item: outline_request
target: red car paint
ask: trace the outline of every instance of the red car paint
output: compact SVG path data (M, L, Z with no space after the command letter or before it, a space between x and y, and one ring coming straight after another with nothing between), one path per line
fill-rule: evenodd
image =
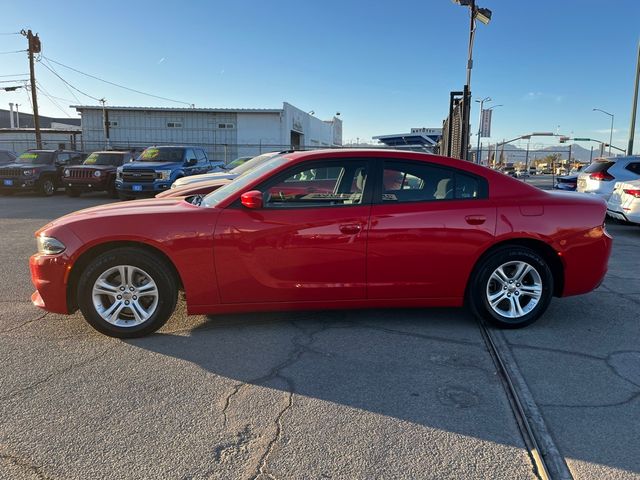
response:
M79 211L57 219L35 233L56 238L67 246L60 255L35 254L30 260L32 279L37 291L32 298L37 306L56 313L70 313L74 307L74 291L68 291L78 260L93 249L114 242L141 243L162 253L175 267L186 295L188 312L194 314L292 309L423 306L461 306L472 270L484 252L502 242L538 241L549 246L561 261L563 278L561 296L584 293L596 288L605 274L612 241L602 227L607 205L595 196L545 192L487 168L449 158L410 152L379 150L326 150L285 154L287 161L222 199L215 207L199 207L179 198L153 199L106 205ZM484 177L489 184L488 198L430 202L388 203L376 202L345 206L286 209L251 209L238 205L241 194L253 190L268 178L302 162L342 158L387 159L431 163Z

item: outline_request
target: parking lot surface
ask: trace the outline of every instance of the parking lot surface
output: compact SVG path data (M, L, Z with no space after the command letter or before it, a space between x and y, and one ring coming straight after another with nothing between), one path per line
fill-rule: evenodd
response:
M72 200L59 194L46 199L26 194L0 200L0 233L4 249L0 270L0 478L264 478L493 478L516 479L536 478L532 463L475 320L463 309L436 309L284 313L186 317L182 304L160 333L141 339L123 341L99 335L77 314L69 316L46 314L30 304L31 287L27 261L35 249L33 232L48 221L67 212L111 201L96 193ZM640 478L640 450L635 419L640 418L640 358L638 316L640 275L633 266L640 264L640 228L615 223L608 228L615 239L609 274L601 288L587 296L553 300L547 315L527 329L499 333L504 338L574 478Z

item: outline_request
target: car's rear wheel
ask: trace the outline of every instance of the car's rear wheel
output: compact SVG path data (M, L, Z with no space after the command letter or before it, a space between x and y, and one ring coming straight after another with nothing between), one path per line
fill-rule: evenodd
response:
M52 196L55 192L55 186L54 181L50 178L46 178L46 177L40 182L39 187L40 193L44 196Z
M471 281L468 292L471 309L478 316L502 328L518 328L526 326L537 320L548 307L553 293L553 274L544 258L529 248L517 246L506 246L492 253L479 264Z
M85 269L80 276L77 293L78 305L86 320L97 330L107 335L120 338L130 338L144 336L157 330L165 324L173 312L177 301L177 282L171 270L164 260L144 250L133 248L118 248L104 253L95 258Z

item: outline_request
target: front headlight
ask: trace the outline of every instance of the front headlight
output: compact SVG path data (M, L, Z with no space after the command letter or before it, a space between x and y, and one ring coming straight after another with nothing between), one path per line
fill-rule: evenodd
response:
M34 174L34 170L32 169L28 169L30 170L23 170L23 175L28 176L30 176Z
M157 172L156 170L157 176L157 178L161 180L169 180L171 176L172 170L158 170Z
M37 249L39 254L53 255L61 253L66 249L65 245L54 237L49 237L41 235L37 237Z
M95 171L94 171L93 175L96 177L100 177L101 175L101 171L97 170Z
M116 171L116 177L118 180L122 180L122 167L118 167Z
M65 169L64 171L64 175L65 177L69 177L70 175L70 171L69 169Z

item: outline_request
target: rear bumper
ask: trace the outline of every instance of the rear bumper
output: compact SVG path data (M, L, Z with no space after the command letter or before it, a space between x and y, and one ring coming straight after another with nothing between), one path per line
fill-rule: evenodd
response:
M67 261L66 257L36 254L31 256L29 262L32 282L37 290L32 294L31 299L34 305L50 312L64 314L70 313L67 300L67 291L68 275L70 271L71 264Z
M573 241L574 245L562 253L561 257L565 266L564 288L561 296L569 296L587 293L597 288L602 282L607 272L612 245L612 239L603 227L596 227L583 233Z

